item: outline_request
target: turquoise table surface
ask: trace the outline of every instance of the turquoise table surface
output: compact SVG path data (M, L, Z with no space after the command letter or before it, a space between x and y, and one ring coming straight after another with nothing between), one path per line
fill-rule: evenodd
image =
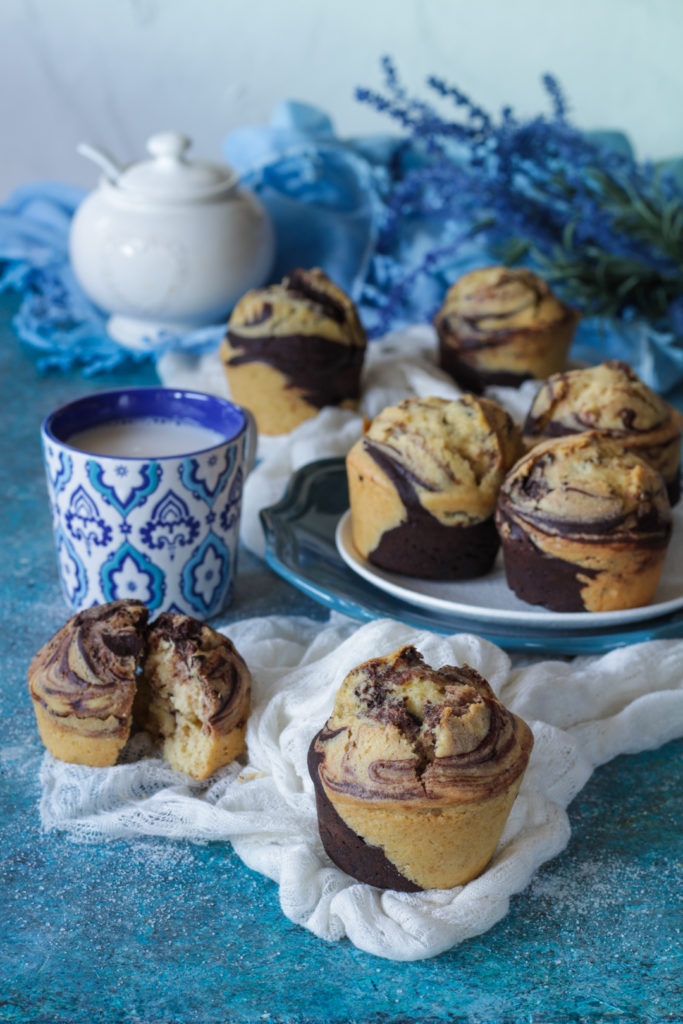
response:
M598 770L569 808L573 836L565 852L538 872L527 889L512 900L508 915L489 932L436 958L409 964L392 963L360 952L348 941L328 945L287 920L280 910L276 885L245 868L227 844L196 845L155 839L85 845L41 830L38 811L41 746L26 689L26 668L33 653L68 616L59 591L39 441L39 426L44 413L71 397L120 384L155 382L151 366L89 379L76 375L39 375L34 354L19 343L10 326L16 299L0 297L0 350L2 361L2 557L0 561L3 667L0 696L2 827L1 866L0 1021L44 1024L123 1022L130 1024L218 1024L222 1022L439 1022L627 1022L682 1021L681 901L683 740L637 756L622 756ZM218 623L275 612L304 614L323 622L328 612L242 550L234 606Z

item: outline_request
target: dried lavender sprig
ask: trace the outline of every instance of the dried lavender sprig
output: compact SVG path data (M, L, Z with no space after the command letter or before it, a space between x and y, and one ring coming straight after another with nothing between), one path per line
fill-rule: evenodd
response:
M569 124L567 103L556 79L548 74L541 80L551 103L551 113L523 122L506 106L497 121L459 89L432 75L427 84L431 91L457 111L457 118L446 118L427 102L412 99L399 79L393 63L387 58L383 64L390 97L361 89L358 97L399 122L409 134L410 161L398 162L384 192L385 226L379 248L389 256L406 222L442 215L445 226L469 221L473 228L485 232L492 248L520 235L525 239L523 250L530 252L588 308L632 315L633 310L662 318L662 310L673 309L683 289L683 197L677 184L647 163L639 164L632 155L608 150ZM452 245L434 248L444 260L455 255Z

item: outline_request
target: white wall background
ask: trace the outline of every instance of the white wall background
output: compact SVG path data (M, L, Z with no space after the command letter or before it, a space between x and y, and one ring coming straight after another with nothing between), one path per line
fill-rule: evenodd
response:
M629 132L640 155L654 158L683 154L683 0L0 0L0 138L0 199L18 184L37 179L56 179L89 186L95 184L95 168L74 152L81 139L106 147L123 163L143 155L145 137L159 129L178 128L195 138L194 154L217 160L223 135L239 125L267 121L274 104L286 97L317 103L331 113L341 134L388 130L391 124L353 99L356 85L380 85L379 57L392 54L406 82L418 92L430 72L446 77L491 110L510 103L522 114L537 113L545 103L539 77L549 69L559 78L571 102L574 123L584 128L617 127Z

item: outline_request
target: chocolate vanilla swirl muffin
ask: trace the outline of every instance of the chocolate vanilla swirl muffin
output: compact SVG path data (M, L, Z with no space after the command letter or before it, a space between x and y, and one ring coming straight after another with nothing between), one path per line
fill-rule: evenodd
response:
M250 672L230 641L203 623L183 615L164 614L148 626L148 609L142 602L131 600L99 605L73 616L33 658L28 673L29 688L42 741L54 756L65 761L93 766L112 766L129 737L133 723L147 729L161 745L163 755L173 767L197 778L204 778L242 753L250 699Z
M654 596L661 574L672 529L670 506L662 476L644 461L601 433L589 432L540 443L516 464L502 485L495 518L501 538L507 582L520 599L561 612L589 611L596 612L637 607L647 604Z
M143 650L148 610L142 602L130 600L93 607L74 616L40 649L31 662L28 674L29 689L42 742L55 757L70 762L95 766L113 765L130 734L137 670Z
M272 435L289 432L302 421L314 417L323 406L334 405L355 408L360 395L360 380L366 345L366 336L352 300L319 268L309 270L295 269L279 284L248 292L234 307L220 352L232 398L254 412L259 432Z
M683 415L642 381L630 366L620 361L606 361L597 366L574 370L551 376L540 388L528 414L523 429L523 439L527 449L545 439L595 429L608 435L650 464L662 474L671 503L675 505L680 496L681 437L683 432Z
M528 725L500 704L486 680L469 666L430 668L415 647L408 646L360 665L345 678L336 697L332 714L310 745L308 764L315 789L320 836L327 854L345 872L363 882L383 888L412 892L427 889L444 889L466 883L483 870L493 854L519 788L534 741Z
M412 398L382 410L348 454L346 461L349 490L353 543L362 556L380 568L414 577L437 579L465 579L482 575L491 568L500 544L493 519L498 493L504 477L521 452L520 434L509 415L495 402L467 394L454 402L439 398Z
M150 627L135 707L135 717L161 746L163 755L172 767L198 779L204 779L244 751L246 724L250 708L251 677L247 667L230 640L202 622L181 614L166 613L159 616Z
M551 374L563 370L579 317L578 311L560 301L545 280L527 269L495 266L467 273L451 286L434 321L439 341L439 360L441 367L465 389L479 393L489 385L517 386L529 378L545 379Z

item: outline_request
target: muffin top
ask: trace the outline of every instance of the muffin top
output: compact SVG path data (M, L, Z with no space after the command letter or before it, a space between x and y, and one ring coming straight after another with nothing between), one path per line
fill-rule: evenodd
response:
M610 360L593 367L573 370L553 375L541 386L527 416L523 432L531 440L540 437L560 436L590 430L606 431L616 437L623 437L630 434L656 431L675 419L680 431L680 414L667 402L643 382L629 365L620 361Z
M414 647L408 645L391 654L361 664L347 675L338 691L331 716L315 742L324 755L319 770L323 783L333 790L366 800L411 802L428 800L442 803L480 801L505 790L525 769L533 742L529 728L498 701L486 680L469 666L432 669Z
M670 506L662 476L644 461L605 435L597 432L586 432L543 442L535 447L515 465L504 481L499 498L499 512L511 514L551 533L609 539L614 534L659 534L670 531Z
M360 443L380 465L386 460L411 483L421 503L428 509L434 503L429 500L445 493L458 505L474 516L485 517L492 512L503 477L520 453L520 432L506 411L493 401L467 394L453 401L435 397L406 399L397 405L385 408L371 423Z
M452 333L458 341L478 343L487 335L523 329L541 330L569 316L576 317L575 311L557 298L546 281L526 268L508 268L501 265L472 271L463 276L450 287L435 320L437 329Z
M130 715L136 684L136 674L144 647L144 632L148 614L148 608L138 600L122 600L92 607L73 616L37 653L32 660L28 674L29 687L32 697L45 705L53 715L72 716L94 726L93 720L123 724Z
M228 733L245 717L245 702L249 699L251 680L248 668L230 640L203 622L182 614L164 613L149 627L147 655L142 668L149 685L163 693L174 691L169 706L191 715L201 722L205 732Z
M228 324L228 337L251 339L266 337L282 338L305 335L321 337L329 341L365 348L366 336L353 302L345 292L333 283L323 270L315 268L310 270L295 269L278 284L249 291L236 303Z

